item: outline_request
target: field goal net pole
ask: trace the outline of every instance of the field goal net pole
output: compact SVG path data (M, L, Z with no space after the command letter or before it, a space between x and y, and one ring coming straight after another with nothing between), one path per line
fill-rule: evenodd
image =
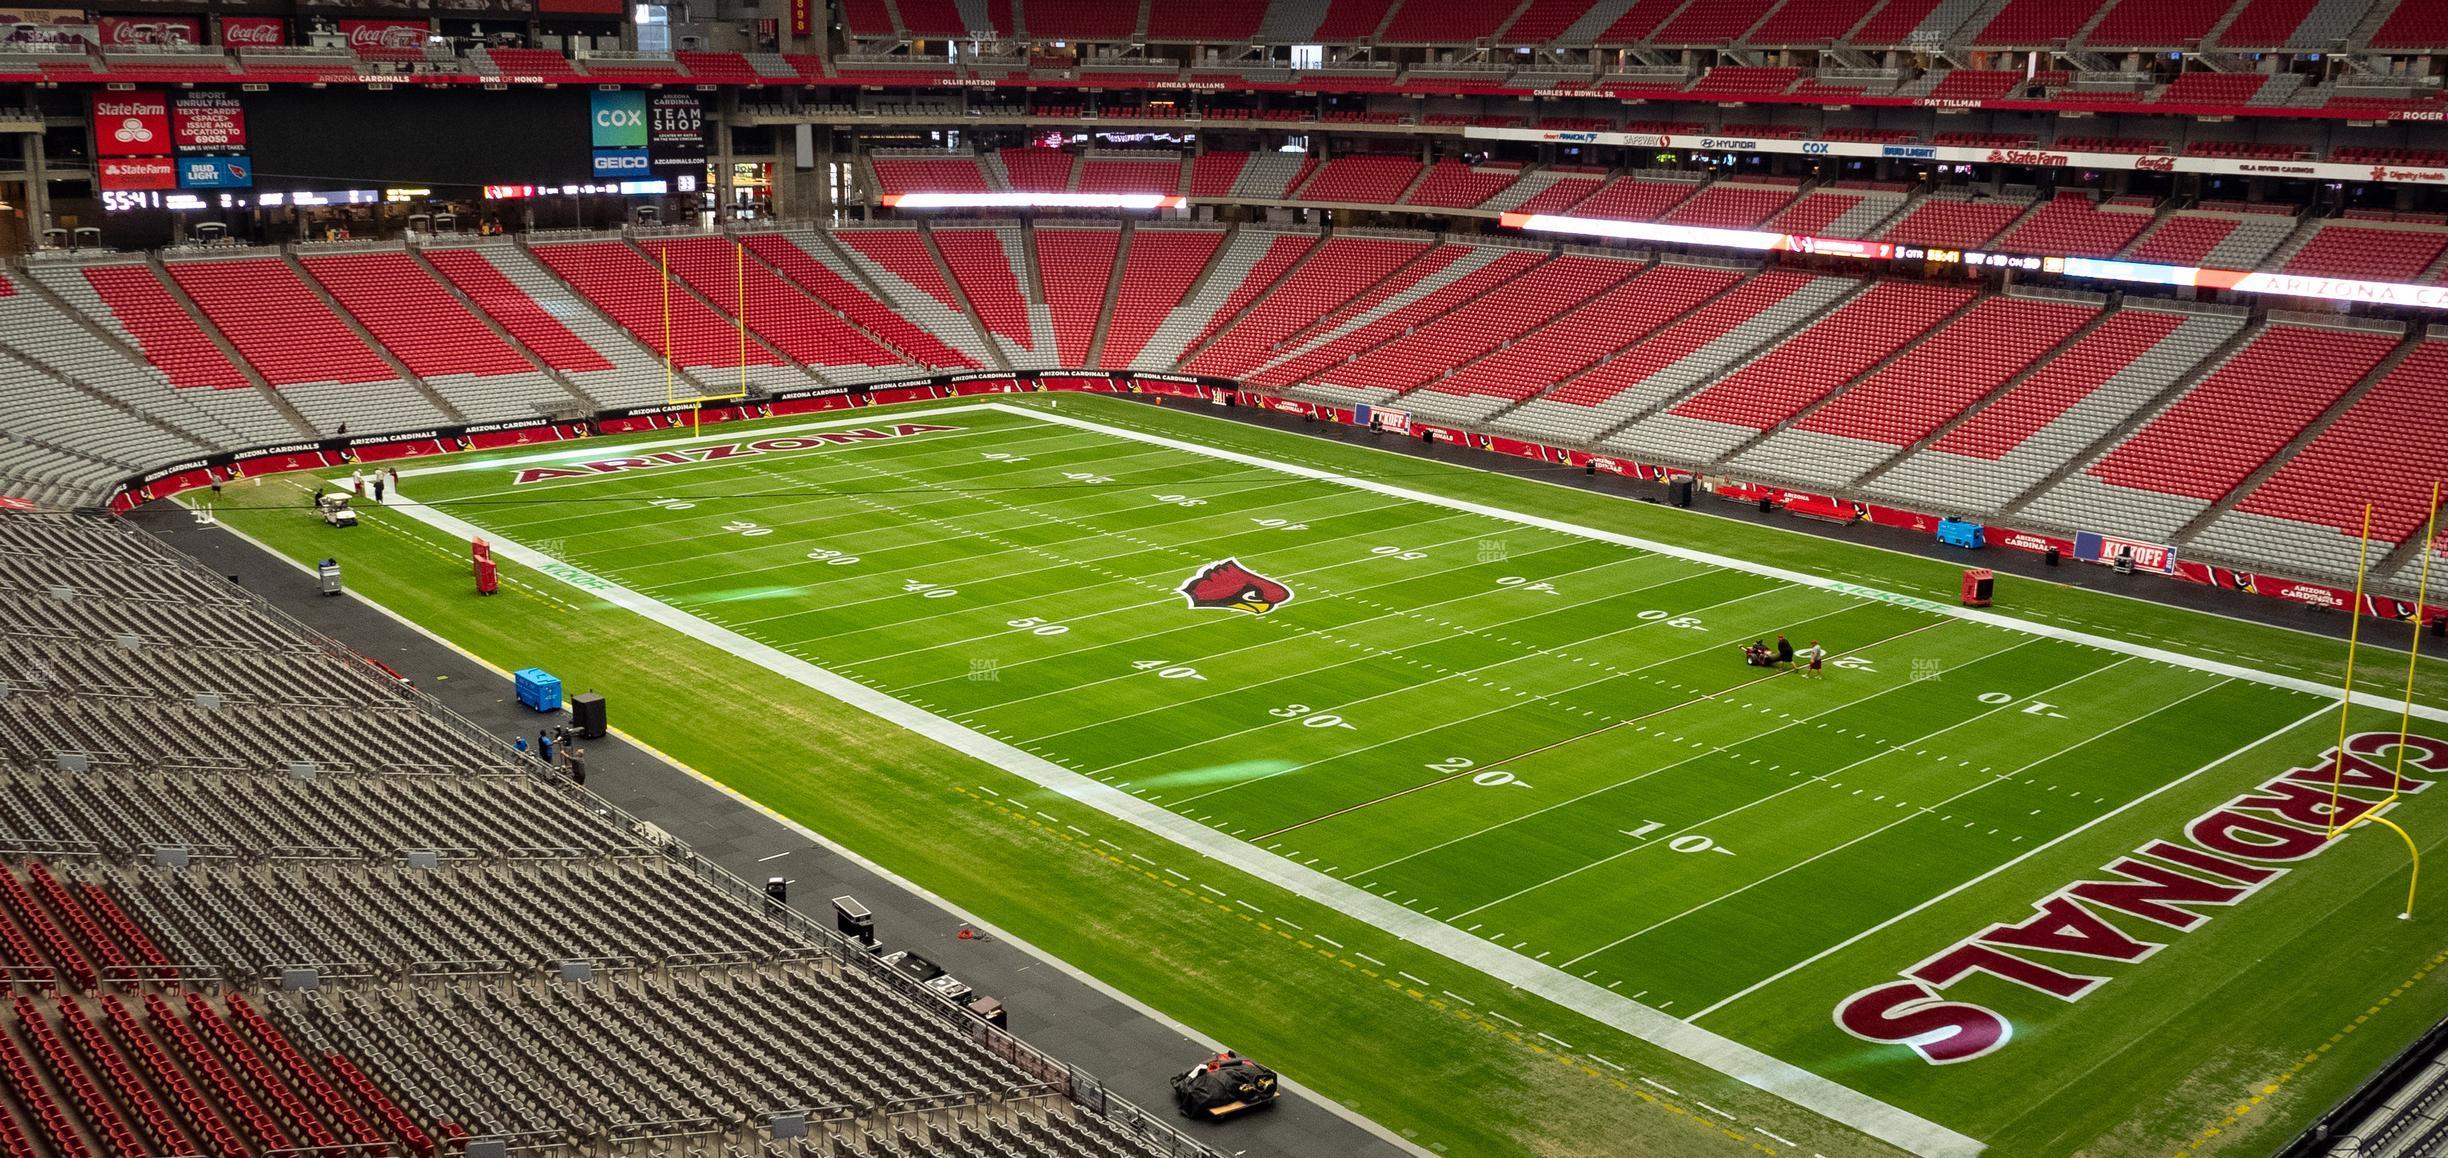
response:
M2407 846L2411 860L2408 894L2399 919L2411 919L2419 884L2420 848L2404 828L2382 815L2401 800L2405 757L2424 625L2423 614L2428 596L2428 578L2433 545L2436 541L2441 485L2435 480L2430 499L2429 514L2420 547L2421 561L2413 616L2414 632L2410 647L2404 703L2389 795L2369 812L2338 831L2343 832L2365 822L2380 824L2397 833ZM2333 779L2333 807L2338 785Z
M668 243L656 248L661 286L664 367L667 405L687 404L690 408L688 427L693 432L700 430L703 404L710 401L730 401L746 398L749 392L749 319L745 286L745 246L740 240L734 239L735 273L735 309L739 382L737 391L729 394L711 395L697 394L683 399L676 394L677 371L673 347L672 282Z
M2368 563L2373 505L2367 502L2363 510L2359 543L2357 575L2350 612L2350 635L2341 698L2338 740L2333 759L2333 788L2329 811L2328 839L2336 839L2345 828L2334 821L2342 798L2342 779L2353 694L2354 673L2359 640L2362 604Z

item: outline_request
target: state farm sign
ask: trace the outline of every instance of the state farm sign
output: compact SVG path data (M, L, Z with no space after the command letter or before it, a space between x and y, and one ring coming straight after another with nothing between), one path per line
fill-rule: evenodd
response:
M107 157L164 156L170 152L171 138L167 101L161 90L139 90L132 92L97 92L92 96L91 108L97 155Z

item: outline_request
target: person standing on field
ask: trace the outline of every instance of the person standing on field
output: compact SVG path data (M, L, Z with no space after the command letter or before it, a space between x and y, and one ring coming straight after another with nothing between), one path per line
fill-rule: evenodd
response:
M1813 640L1798 655L1806 662L1805 675L1809 678L1819 678L1822 673L1822 667L1825 653L1818 641Z

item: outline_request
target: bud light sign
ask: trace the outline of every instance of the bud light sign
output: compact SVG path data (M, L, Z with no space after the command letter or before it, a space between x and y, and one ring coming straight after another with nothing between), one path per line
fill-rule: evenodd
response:
M177 160L179 187L186 189L239 189L252 187L251 165L246 157L190 157Z

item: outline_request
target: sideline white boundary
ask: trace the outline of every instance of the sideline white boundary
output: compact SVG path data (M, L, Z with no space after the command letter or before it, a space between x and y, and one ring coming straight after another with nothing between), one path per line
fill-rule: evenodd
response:
M1354 919L1900 1148L1931 1158L1969 1158L1985 1149L1979 1141L1747 1046L1695 1026L1237 839L769 646L410 499L387 508L458 539L488 537L496 554L902 727ZM975 407L1082 429L1559 531L1877 598L1881 593L1492 508L1022 408L986 402ZM1891 601L1938 607L1897 595Z
M903 891L1017 949L1163 1027L1220 1054L1230 1046L1178 1020L971 911L676 758L616 726L609 731L645 754L687 775ZM1420 1158L1440 1158L1436 1153L1290 1077L1279 1075L1280 1086L1389 1144ZM342 594L506 681L514 674L351 587ZM278 551L235 526L220 523L216 526L275 560L312 577L313 566Z

